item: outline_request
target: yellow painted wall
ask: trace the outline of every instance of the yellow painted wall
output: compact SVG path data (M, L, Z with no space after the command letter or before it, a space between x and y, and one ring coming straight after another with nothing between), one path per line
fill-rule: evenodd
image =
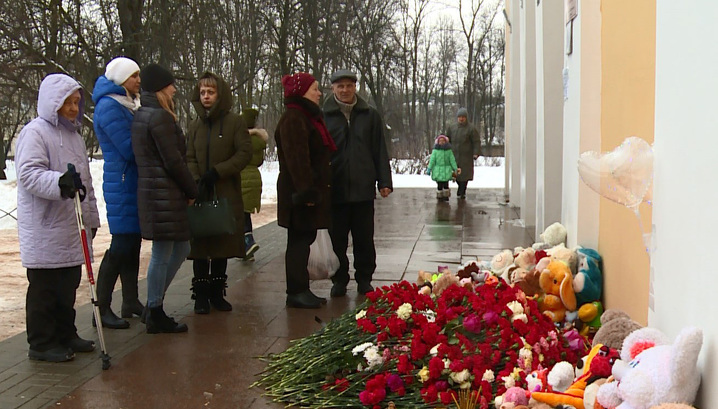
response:
M654 130L655 79L656 0L602 0L601 6L602 30L601 34L602 62L601 134L601 151L614 150L625 138L635 135L653 144ZM604 299L606 308L619 308L644 325L648 324L649 258L644 248L638 220L634 213L627 208L606 199L601 199L599 215L599 251L604 261ZM643 203L640 208L644 229L651 231L651 207Z

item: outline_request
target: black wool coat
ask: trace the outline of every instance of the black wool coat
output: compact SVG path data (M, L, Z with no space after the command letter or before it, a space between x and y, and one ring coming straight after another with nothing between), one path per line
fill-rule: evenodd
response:
M279 120L275 134L280 170L277 183L277 208L278 224L283 227L301 230L329 229L331 222L331 199L330 188L331 183L330 150L324 143L320 134L303 111L295 108L288 108ZM302 97L285 100L300 105L311 114L321 118L321 110L316 104ZM307 203L315 203L308 207Z
M154 93L143 91L141 95L141 107L135 114L131 129L132 145L138 169L138 206L141 234L144 239L163 241L185 241L190 239L189 223L187 213L188 199L195 199L198 194L197 187L185 161L186 146L183 132L170 113L161 107Z

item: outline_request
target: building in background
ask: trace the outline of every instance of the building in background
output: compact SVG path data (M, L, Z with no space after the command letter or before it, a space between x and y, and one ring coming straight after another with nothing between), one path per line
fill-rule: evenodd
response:
M511 205L520 206L523 222L538 234L556 220L567 226L569 246L595 247L604 259L604 305L625 311L635 320L661 330L673 338L683 327L693 325L704 330L704 343L699 362L704 377L696 406L718 407L718 377L718 324L702 315L714 309L711 300L718 286L718 278L709 259L718 229L718 216L713 209L718 192L709 182L718 171L716 124L718 77L714 72L718 62L718 52L714 43L718 35L718 3L694 0L685 2L641 0L506 0L506 195ZM585 151L605 152L613 150L629 136L637 136L654 145L654 172L653 205L640 204L641 224L632 210L600 196L580 181L577 166L579 155ZM642 228L652 235L651 252L645 251Z

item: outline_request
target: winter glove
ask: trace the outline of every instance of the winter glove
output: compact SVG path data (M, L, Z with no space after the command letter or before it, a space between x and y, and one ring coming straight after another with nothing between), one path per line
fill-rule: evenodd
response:
M95 228L92 228L91 231L91 236L93 240L96 237L97 231L99 229Z
M83 201L85 197L85 193L86 189L82 183L79 172L76 171L74 166L68 163L68 170L60 178L58 183L61 193L61 197L70 199L74 198L77 191L80 191L80 200Z
M203 184L208 188L214 186L215 182L219 179L219 175L215 168L210 168L201 178L199 183Z

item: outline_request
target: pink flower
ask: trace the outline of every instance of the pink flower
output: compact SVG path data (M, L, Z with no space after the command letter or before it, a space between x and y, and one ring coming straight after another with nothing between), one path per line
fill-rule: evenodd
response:
M481 329L481 320L476 314L472 314L464 318L463 323L464 328L468 331L474 333L479 333Z
M483 322L484 320L487 325L492 325L497 322L497 321L499 317L497 313L493 311L489 311L485 313L482 316Z

